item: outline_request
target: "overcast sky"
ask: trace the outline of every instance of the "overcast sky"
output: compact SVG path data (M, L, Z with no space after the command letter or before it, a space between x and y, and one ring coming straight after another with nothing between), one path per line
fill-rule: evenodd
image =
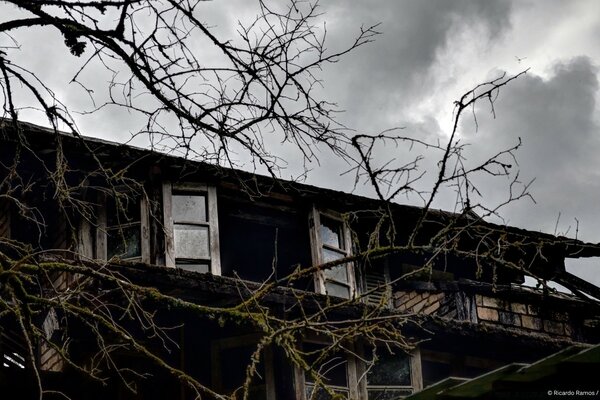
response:
M361 25L381 24L378 28L382 33L374 43L357 49L354 53L323 71L326 96L347 111L340 116L341 121L358 132L375 133L394 127L405 127L405 131L422 138L446 137L451 127L452 102L470 88L505 71L512 74L530 67L529 73L502 90L497 103L495 120L485 107L478 114L479 130L475 132L472 121L465 121L460 133L471 145L470 150L475 157L512 145L521 137L523 144L517 155L521 180L527 182L535 178L531 191L537 203L525 200L505 209L506 223L537 231L575 235L575 219L579 220L578 238L600 243L600 178L600 116L598 107L600 51L600 1L503 1L449 0L427 1L322 1L330 48L346 46ZM70 106L89 103L82 90L67 84L81 61L57 50L62 40L41 33L21 36L22 56ZM139 127L139 120L111 111L77 119L83 134L121 140ZM203 5L206 18L224 35L234 35L235 20L256 14L252 2L217 0ZM325 159L319 168L315 165L306 183L343 190L350 188L350 177L338 177L344 166ZM600 274L589 267L576 269L579 274L600 284ZM15 12L0 3L0 16ZM491 201L498 194L491 189Z

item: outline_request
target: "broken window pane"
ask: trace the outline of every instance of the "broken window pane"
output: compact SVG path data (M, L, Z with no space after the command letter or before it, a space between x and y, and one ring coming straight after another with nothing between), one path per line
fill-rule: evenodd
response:
M378 353L378 360L369 368L367 377L368 385L389 386L411 386L410 363L410 357L405 354L390 354L386 352Z
M210 259L209 240L209 236L208 227L191 225L174 224L174 241L176 258L193 259Z
M139 257L141 257L141 229L139 224L134 224L134 225L122 228L107 229L107 258L109 259L115 256L124 259Z
M326 281L325 284L326 294L333 296L344 298L350 298L350 290L349 286L341 284L336 282L330 281Z
M324 248L322 249L323 255L323 263L325 263L337 260L346 257L346 254L341 252L336 251Z
M339 265L322 271L327 279L337 281L337 282L348 283L348 273L347 268L345 264Z
M207 221L206 208L206 197L203 195L172 195L172 217L175 222L179 222L202 223Z
M341 223L322 216L321 217L320 236L322 244L326 244L340 249L344 249L343 243L343 239L341 233Z

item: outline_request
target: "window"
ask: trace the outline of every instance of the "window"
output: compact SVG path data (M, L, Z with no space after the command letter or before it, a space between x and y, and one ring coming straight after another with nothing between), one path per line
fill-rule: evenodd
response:
M314 265L320 265L347 257L351 255L351 243L349 229L339 216L333 213L327 213L318 211L314 208L311 217L311 245L313 253L313 261ZM315 291L333 296L345 298L352 298L355 294L355 281L353 263L344 263L318 272L315 276Z
M213 341L211 347L211 380L217 391L230 394L240 389L236 398L242 398L241 393L246 376L247 367L251 364L251 357L256 349L259 338L256 334L246 336L234 337ZM264 348L256 372L248 389L248 400L275 400L275 387L272 352L270 348Z
M304 378L305 380L305 399L329 400L332 396L322 387L325 386L346 399L351 399L349 384L351 380L349 376L354 370L354 364L349 360L349 356L341 352L326 355L320 363L316 364L317 360L322 354L325 346L318 344L304 342L303 346L303 350L307 355L307 361L322 380L322 385L317 384L313 375L310 371L305 372Z
M173 267L199 272L210 272L216 275L220 275L220 259L218 241L218 219L216 195L216 188L202 185L180 185L176 186L166 183L163 190L164 216L166 236L166 266Z
M327 349L327 345L322 340L318 343L304 342L302 348L306 356L307 363L318 373L322 380L320 385L309 371L303 373L298 369L296 373L296 379L304 390L298 397L303 400L329 400L332 396L323 388L324 384L335 393L341 395L345 399L374 400L397 400L408 396L414 392L422 389L420 352L416 348L410 355L397 350L394 355L386 348L378 349L376 361L370 352L365 353L364 346L359 343L348 343L343 349L323 355L323 350ZM310 341L319 339L314 338Z
M115 258L132 261L150 262L149 239L148 225L149 221L147 203L143 197L136 196L124 190L113 197L109 197L104 194L100 194L99 199L100 209L98 213L98 227L96 237L96 258L108 260Z
M392 354L385 350L380 350L377 355L377 360L368 365L367 374L367 388L368 400L394 400L403 398L411 394L413 390L411 371L411 356L404 354Z

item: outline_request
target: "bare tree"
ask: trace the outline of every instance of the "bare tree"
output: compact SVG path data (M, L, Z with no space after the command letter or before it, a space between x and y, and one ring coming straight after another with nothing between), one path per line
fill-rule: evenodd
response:
M344 216L352 228L364 213L372 216L367 241L355 231L355 253L323 264L299 267L292 275L255 284L236 282L237 304L224 306L184 300L153 288L132 264L95 260L63 250L36 249L17 240L3 239L0 257L0 317L20 332L25 349L24 360L32 374L40 399L55 392L46 386L36 361L38 345L53 349L67 367L102 385L116 379L135 392L135 381L147 379L148 369L128 366L119 358L125 351L140 355L191 391L195 398L247 398L267 348L277 347L291 363L309 376L315 386L335 396L320 366L340 352L366 357L347 343L361 342L367 349L397 351L408 351L415 345L403 328L420 324L418 317L390 312L383 303L369 307L360 305L370 290L346 300L307 301L308 294L292 288L294 282L351 263L363 267L386 255L420 251L430 255L421 270L429 272L440 255L449 252L476 259L481 266L492 263L523 272L525 267L503 256L509 249L531 245L497 234L496 227L482 222L508 203L530 195L511 168L517 146L499 151L475 166L466 165L458 132L463 113L485 100L492 108L501 88L525 72L481 84L455 102L454 122L446 144L430 143L391 131L373 135L353 134L335 120L335 105L318 96L319 70L376 37L376 26L362 28L346 49L329 52L325 44L326 29L316 26L320 16L316 3L293 1L284 9L259 1L260 14L248 24L239 23L235 41L216 37L208 22L200 21L202 1L105 0L85 1L47 0L2 0L23 12L25 16L0 23L3 40L14 40L0 49L0 66L4 116L3 133L15 145L4 151L0 197L42 230L47 228L41 211L27 200L43 181L67 226L79 230L79 223L97 224L97 205L85 194L94 191L116 199L117 218L127 219L128 202L135 197L153 201L145 186L128 174L129 164L114 170L87 140L79 141L90 157L88 172L81 173L62 149L65 141L81 138L73 116L50 87L25 66L12 61L19 48L14 32L44 27L62 38L72 55L83 60L81 70L71 79L94 96L89 84L80 78L87 68L101 66L114 74L105 97L92 112L103 107L122 107L145 116L146 124L136 135L149 135L151 147L219 165L235 167L240 156L249 158L255 167L276 178L284 160L278 158L271 145L280 142L291 144L306 163L316 160L316 147L346 160L357 180L371 185L379 201L376 208L350 212ZM176 325L161 325L166 308L224 324L245 324L261 334L249 361L244 384L234 393L219 392L169 360L171 352L177 351ZM20 113L33 107L45 114L52 129L56 151L49 156L30 143L19 120ZM487 205L473 182L476 175L508 178L507 201L497 206ZM408 236L398 236L394 201L412 193L424 199L418 217L404 231ZM416 149L414 158L381 162L374 153L381 143ZM439 160L433 186L426 191L419 186L422 175L417 168L429 152ZM443 187L456 191L457 214L444 214L431 209ZM308 333L326 338L328 344L317 350L302 349L297 340ZM212 48L216 59L205 59L195 50L198 41ZM73 337L85 333L89 339L86 350L75 349ZM37 104L18 104L18 94L27 91ZM477 244L468 248L462 245L467 235ZM239 184L253 195L257 193L240 178ZM276 304L274 297L286 299L287 304ZM58 132L65 129L74 139Z
M311 144L322 143L337 151L346 140L342 127L333 119L334 105L314 95L321 84L317 73L323 65L336 62L341 56L371 41L377 33L374 27L363 28L347 49L329 52L324 45L325 29L315 25L319 16L318 5L306 2L292 2L284 9L259 2L259 15L247 24L239 23L235 40L217 38L208 24L200 20L202 1L122 1L60 2L4 1L32 16L5 22L0 27L6 39L16 30L51 27L60 35L73 55L85 59L79 72L71 79L87 90L89 83L79 79L85 69L100 64L115 74L108 86L108 99L97 107L118 106L143 114L148 122L138 133L150 135L153 145L181 151L188 156L232 165L236 158L231 156L232 151L243 152L272 174L281 166L268 144L282 141L294 144L308 162L314 158ZM31 92L53 124L62 123L75 134L77 130L66 108L45 85L23 66L11 63L11 55L16 49L6 46L1 58L5 112L16 121L21 106L15 103L13 90L18 84ZM202 55L197 53L197 43L203 43ZM203 58L204 53L215 54L211 59Z

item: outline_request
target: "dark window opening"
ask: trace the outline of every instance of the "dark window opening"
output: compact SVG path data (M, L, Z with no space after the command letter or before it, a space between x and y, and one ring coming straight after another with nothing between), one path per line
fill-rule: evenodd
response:
M106 200L106 252L107 259L118 257L125 260L129 260L141 258L142 252L142 243L140 201L125 195L116 200L112 198Z

